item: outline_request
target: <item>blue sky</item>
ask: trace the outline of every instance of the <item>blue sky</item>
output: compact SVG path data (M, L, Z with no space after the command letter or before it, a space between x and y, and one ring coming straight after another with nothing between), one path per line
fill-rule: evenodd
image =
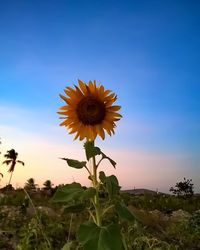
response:
M31 144L30 138L42 138L43 143L46 138L51 145L56 145L73 144L72 139L63 128L58 127L59 122L56 112L62 102L57 95L62 92L64 87L76 83L78 78L87 81L91 79L95 79L118 94L118 102L122 107L123 118L116 130L116 136L98 143L115 154L117 150L123 150L137 157L128 161L130 173L127 166L127 172L133 176L132 182L122 178L122 186L130 187L137 178L142 180L136 184L154 188L153 183L165 190L178 179L185 176L194 179L196 186L200 185L199 175L200 171L200 82L199 69L200 51L199 47L200 41L199 27L200 23L200 1L75 1L65 1L5 1L0 4L0 113L1 134L3 151L7 150L6 146L12 146L20 149L21 159L26 153L24 147L26 147L25 139ZM151 170L145 168L149 163L149 156L158 159L162 156L168 164L165 168L173 169L177 166L176 173L160 171L160 175L167 175L166 184L161 185L158 170L164 164L159 161L152 162ZM153 171L153 163L156 177L142 182L145 172ZM136 167L133 162L140 157L147 160L142 163L139 161ZM135 169L143 169L142 176L135 176ZM16 134L20 134L21 138L17 143ZM121 154L119 168L122 168L121 164L123 156ZM76 147L81 147L81 144L75 143ZM16 172L16 183L19 177ZM33 170L33 174L38 178L37 174Z

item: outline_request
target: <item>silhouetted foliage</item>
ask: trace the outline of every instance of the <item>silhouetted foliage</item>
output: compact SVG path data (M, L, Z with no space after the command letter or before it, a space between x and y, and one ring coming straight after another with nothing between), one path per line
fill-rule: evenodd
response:
M24 189L26 189L28 191L36 191L36 188L37 184L35 184L35 180L32 178L30 178L30 180L29 178L25 184Z
M43 186L43 190L52 190L54 184L52 184L51 180L46 180L43 184L44 188Z
M10 184L7 185L0 190L4 191L13 191L14 189L14 187Z
M12 175L14 171L16 163L19 163L23 165L24 167L25 163L23 161L19 160L17 160L18 154L14 149L10 149L12 150L8 150L7 152L8 153L3 156L8 160L5 160L2 164L10 165L8 172L10 172L11 173L10 178L8 184L9 185L11 181Z
M192 183L192 179L188 179L184 178L184 180L176 183L175 187L171 187L169 191L172 192L177 195L180 196L190 197L193 196L194 192L193 189L194 184Z

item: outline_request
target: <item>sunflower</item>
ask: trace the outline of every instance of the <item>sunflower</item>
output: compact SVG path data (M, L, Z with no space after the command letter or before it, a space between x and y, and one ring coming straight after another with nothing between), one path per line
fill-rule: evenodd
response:
M94 141L98 134L104 141L105 137L105 130L110 136L114 133L114 129L116 126L115 122L119 120L122 116L117 112L121 107L112 104L116 101L117 97L111 90L105 90L103 85L96 86L96 81L93 82L91 81L87 84L80 80L78 80L79 86L74 85L74 88L68 87L65 88L64 91L66 95L59 95L65 102L65 106L60 107L58 114L62 115L61 119L65 120L59 125L64 126L68 129L70 134L76 133L74 140L78 138L82 140L85 138L90 141Z

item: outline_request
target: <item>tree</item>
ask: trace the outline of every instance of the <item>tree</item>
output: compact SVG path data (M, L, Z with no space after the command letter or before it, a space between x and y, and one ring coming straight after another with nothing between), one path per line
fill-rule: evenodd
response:
M10 165L10 167L8 171L10 174L11 172L10 178L8 184L9 186L12 178L12 176L17 162L18 163L19 163L23 165L24 167L25 163L23 161L19 160L17 160L18 154L14 149L10 149L12 150L8 150L7 152L8 153L3 156L8 159L4 161L3 164Z
M54 184L52 184L51 180L46 180L43 184L44 188L43 186L43 190L52 190Z
M26 189L28 191L36 191L36 188L37 184L35 184L35 180L33 178L29 178L25 184L24 189Z
M47 196L53 196L51 195L55 192L54 191L53 185L55 184L51 184L53 183L49 180L47 180L43 183L43 187L42 190L44 195Z
M180 182L177 182L175 186L176 187L171 187L169 191L174 193L175 194L179 196L191 197L194 193L193 189L194 184L192 183L192 179L188 179L184 178L184 180Z

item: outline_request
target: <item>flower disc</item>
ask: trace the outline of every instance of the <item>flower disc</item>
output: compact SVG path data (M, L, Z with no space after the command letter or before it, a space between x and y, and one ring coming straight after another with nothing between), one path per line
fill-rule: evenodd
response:
M87 84L79 80L79 87L75 85L75 89L68 87L64 89L66 96L60 94L60 96L66 103L66 105L61 107L58 113L62 115L61 119L65 120L59 125L65 126L71 131L68 133L76 133L75 139L79 138L81 141L85 138L88 140L95 140L98 134L103 140L105 137L105 131L110 135L114 133L115 123L117 121L122 117L117 111L122 107L112 105L117 99L116 95L109 90L104 90L104 87L101 85L96 87L96 82L91 81Z
M77 115L79 119L83 124L88 125L93 125L101 123L104 119L106 113L106 109L104 103L92 96L87 96L89 97L84 97L78 104L76 109Z

